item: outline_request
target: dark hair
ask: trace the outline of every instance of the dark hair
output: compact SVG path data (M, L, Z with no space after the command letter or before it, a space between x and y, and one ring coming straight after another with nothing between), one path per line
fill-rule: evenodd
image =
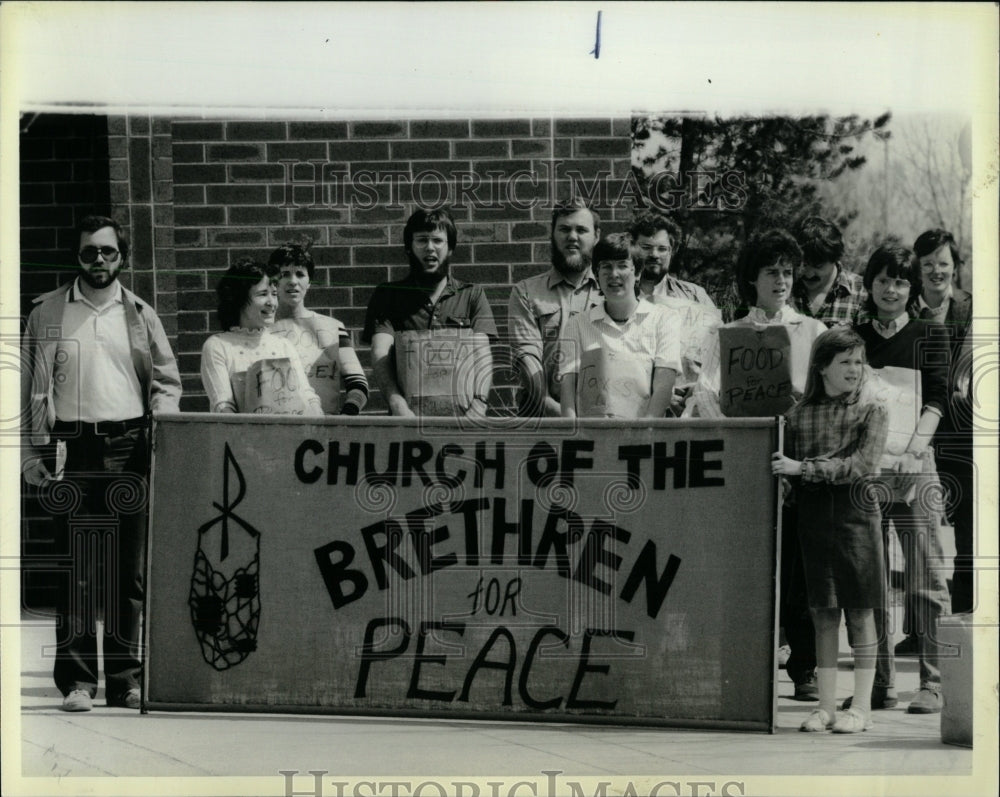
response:
M851 327L844 325L837 325L819 335L813 342L809 362L807 378L802 398L798 406L816 402L826 395L822 376L820 372L830 364L838 354L860 348L863 359L866 363L865 343L858 333ZM862 386L864 380L863 376L857 388Z
M877 307L871 294L874 280L884 269L889 278L905 278L910 284L909 300L921 294L922 284L921 275L918 261L912 250L893 239L878 247L868 261L863 277L863 284L869 294L864 307L872 317L877 316Z
M285 266L296 266L305 267L311 281L314 277L315 265L308 246L290 243L286 243L273 251L268 260L268 265L276 267L279 271Z
M130 248L126 233L120 224L115 220L109 217L100 215L88 215L80 220L76 228L76 235L73 246L74 246L73 261L77 261L80 238L85 233L94 233L101 229L108 227L113 229L117 237L118 247L122 260L122 268L126 267Z
M599 239L593 248L592 263L592 268L596 275L601 261L611 261L630 260L633 264L637 275L642 271L642 262L640 253L628 233L611 233Z
M738 259L736 272L738 289L742 300L749 306L754 306L757 301L756 289L752 283L756 281L761 270L783 261L787 262L796 270L802 263L802 251L793 237L784 229L773 229L753 236L744 246Z
M802 220L796 231L796 238L801 247L803 260L805 264L813 266L839 262L845 252L845 247L841 232L836 225L818 216L809 216Z
M599 232L600 226L600 219L596 210L588 203L580 197L574 197L572 200L559 202L555 204L551 217L550 234L554 233L554 229L557 221L560 218L571 215L581 210L587 210L591 214L594 228L595 234Z
M652 211L647 211L637 215L633 220L628 229L630 235L634 241L640 236L652 237L660 230L666 230L672 249L676 249L680 240L681 232L680 228L673 220L662 214Z
M218 319L223 331L239 325L241 311L248 304L251 291L264 277L273 282L277 280L278 270L276 266L263 264L250 258L243 258L228 268L221 278L216 288L218 299Z
M404 247L407 252L411 252L413 236L418 232L428 232L443 229L447 236L449 249L455 251L457 239L457 230L453 219L447 208L439 208L433 210L419 209L409 217L403 230Z
M956 270L962 263L958 245L953 235L949 232L940 228L937 228L923 232L913 244L913 251L918 259L931 254L941 247L947 244L950 250L952 260Z

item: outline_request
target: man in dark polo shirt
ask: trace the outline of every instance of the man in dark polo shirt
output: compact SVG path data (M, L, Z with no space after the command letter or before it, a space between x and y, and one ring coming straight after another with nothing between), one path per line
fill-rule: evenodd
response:
M460 281L450 275L450 259L456 247L457 230L450 213L444 208L435 210L419 210L410 216L404 228L404 248L410 264L410 273L405 279L378 285L369 301L362 341L370 344L374 376L393 416L414 416L416 412L406 399L396 367L395 348L397 334L409 331L471 331L474 347L473 360L459 365L470 370L474 387L467 407L458 402L456 412L470 416L484 416L492 380L491 340L497 337L495 321L485 293L481 287Z
M36 299L22 343L22 471L27 482L40 488L40 498L52 506L57 555L66 569L57 585L55 682L63 696L63 711L90 711L98 686L97 607L102 596L104 607L103 650L107 705L139 709L141 663L139 632L144 596L144 566L150 412L177 412L181 386L174 355L155 311L118 282L119 273L128 265L128 243L120 224L104 216L87 216L78 225L74 255L81 271L73 282Z

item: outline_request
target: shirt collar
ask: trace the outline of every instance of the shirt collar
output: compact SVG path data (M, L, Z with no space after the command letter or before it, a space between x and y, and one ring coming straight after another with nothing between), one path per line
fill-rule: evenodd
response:
M948 304L953 297L953 287L950 283L946 289L942 302L938 307L934 308L927 304L922 294L918 295L917 300L917 306L918 310L928 309L933 313L945 312Z
M577 286L573 286L553 265L547 274L546 286L551 290L555 288L559 283L564 282L575 290ZM587 273L580 284L580 289L589 283L594 287L598 287L598 283L592 272L588 269Z
M909 322L910 318L907 313L903 313L896 318L885 323L876 318L872 319L872 323L875 330L885 337L890 337L896 334Z
M750 309L746 317L749 321L760 324L781 323L785 324L799 322L801 317L793 308L786 304L771 318L768 318L765 312L762 308L755 306Z
M605 302L602 301L588 309L590 320L597 321L606 319L609 323L616 324L618 323L608 315ZM640 298L638 304L629 320L636 317L648 315L652 310L653 304L648 301L644 301Z
M78 276L72 284L70 294L68 300L72 302L81 301L95 309L99 309L89 300L85 296L80 288L80 284L81 278ZM114 290L107 304L116 303L123 303L123 296L121 282L115 279Z

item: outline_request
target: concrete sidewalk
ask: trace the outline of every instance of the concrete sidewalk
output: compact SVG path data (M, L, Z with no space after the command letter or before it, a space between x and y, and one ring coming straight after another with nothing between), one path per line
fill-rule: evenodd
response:
M504 796L522 775L537 780L534 792L525 785L516 794L546 794L546 771L563 773L556 777L596 778L580 793L593 794L601 780L622 784L622 778L641 778L631 785L637 795L672 773L677 786L661 786L660 794L719 794L727 782L729 794L827 793L845 774L852 793L883 793L885 786L857 777L888 776L908 794L988 794L958 786L973 771L973 751L941 743L939 715L908 715L903 709L918 687L916 659L899 659L900 708L875 713L875 729L858 735L804 734L797 727L815 704L790 701L793 685L780 670L778 728L775 734L695 731L513 722L244 714L140 712L105 707L102 688L92 713L72 714L59 711L60 697L51 680L52 618L25 614L20 636L20 768L33 793L72 793L73 779L96 776L180 778L252 776L265 779L233 790L231 781L174 781L169 790L187 793L317 794L311 770L324 771L321 793L338 794L332 781L353 776L371 779L440 777L442 773L508 779L492 789ZM851 694L852 676L848 655L841 655L838 697ZM111 794L116 782L109 780L86 786L78 793ZM548 793L575 793L572 784L548 782ZM714 791L678 780L677 773L713 784ZM366 788L358 794L393 794L391 789ZM281 770L302 773L288 783ZM5 748L13 741L6 726ZM428 786L422 794L443 793ZM767 777L767 792L758 786Z

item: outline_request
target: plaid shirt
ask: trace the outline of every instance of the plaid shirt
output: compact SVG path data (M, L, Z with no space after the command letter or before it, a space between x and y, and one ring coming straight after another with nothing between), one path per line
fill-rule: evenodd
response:
M880 402L865 399L863 387L846 397L823 398L818 401L799 405L787 413L788 423L784 447L790 457L804 462L802 481L808 483L822 482L837 485L843 485L877 473L879 462L885 448L888 429L888 414L885 406Z
M809 300L800 281L794 284L792 294L792 304L801 314L818 319L830 327L844 324L853 326L867 320L867 312L863 309L869 294L863 284L863 278L838 266L838 273L834 283L819 309L815 313L811 310Z

